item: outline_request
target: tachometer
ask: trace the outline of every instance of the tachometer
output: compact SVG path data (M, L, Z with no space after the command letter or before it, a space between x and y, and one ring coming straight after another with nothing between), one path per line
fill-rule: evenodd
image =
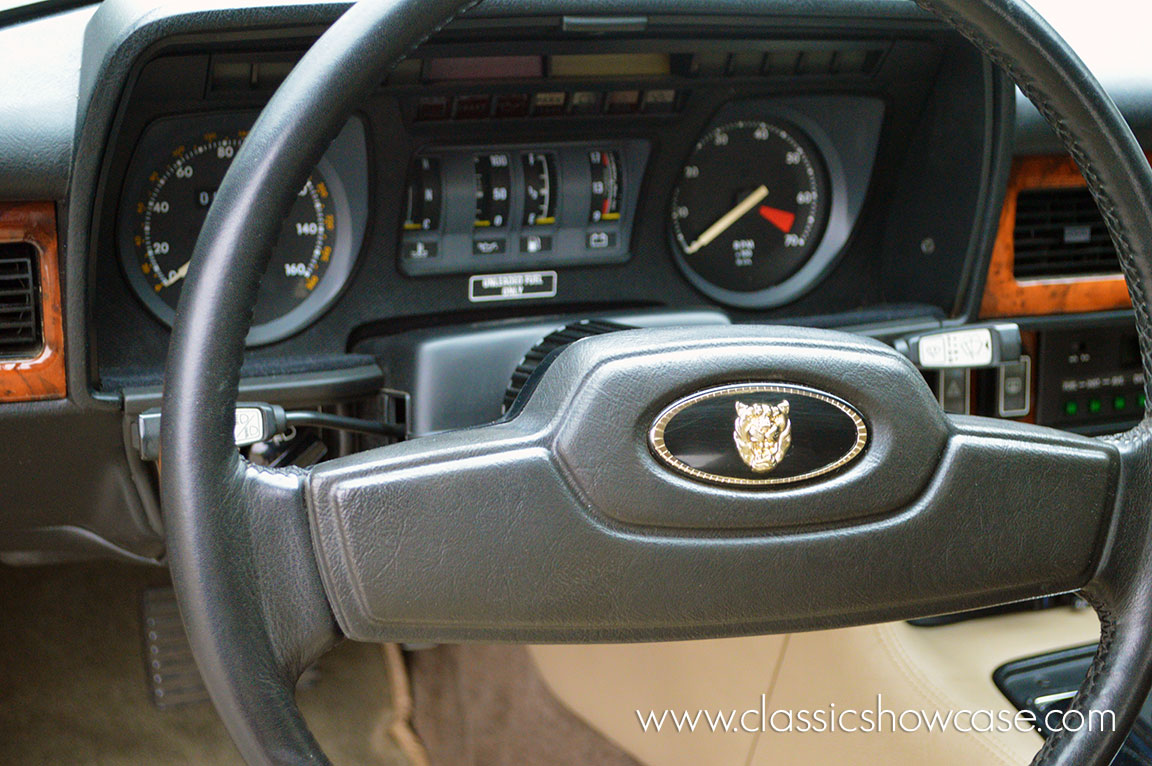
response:
M681 253L680 261L694 280L734 293L751 293L765 290L784 281L802 267L820 243L828 218L829 197L827 174L815 146L797 129L784 123L750 120L725 124L709 131L695 146L672 198L671 224L674 240Z
M175 118L154 123L142 138L129 170L120 222L120 256L131 285L147 307L162 321L172 322L198 234L223 178L247 133L236 125L249 121L239 114L214 118ZM363 230L362 204L350 205L341 174L325 156L300 189L282 228L260 287L249 343L272 342L300 330L335 298L351 270L354 251ZM363 132L359 122L354 120L329 151L343 168L350 167L363 152Z

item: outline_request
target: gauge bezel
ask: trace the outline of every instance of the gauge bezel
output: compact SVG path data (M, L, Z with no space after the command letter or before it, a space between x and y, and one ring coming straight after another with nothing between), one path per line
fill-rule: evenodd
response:
M665 226L674 261L686 279L703 294L724 305L747 309L769 309L790 303L815 287L832 268L844 250L859 215L871 177L884 109L880 99L864 97L813 96L776 99L750 99L727 104L718 111L690 144L679 167L676 186L669 190ZM724 124L759 121L796 129L816 151L827 175L829 193L823 237L805 263L790 276L775 285L756 291L736 291L713 284L691 267L675 234L671 218L672 202L682 177L682 169L690 160L700 140Z
M367 221L368 164L365 127L359 117L353 117L316 165L329 189L329 203L338 223L331 241L332 254L323 277L312 294L282 316L252 327L245 343L251 347L275 343L296 334L308 327L334 303L347 285L362 245ZM226 112L159 118L144 129L127 169L117 219L117 249L122 271L134 294L154 317L171 328L176 313L154 290L139 266L139 257L134 241L138 216L134 205L147 196L150 174L171 159L172 147L188 142L208 132L229 136L248 129L257 116L257 112ZM356 188L364 192L350 194Z

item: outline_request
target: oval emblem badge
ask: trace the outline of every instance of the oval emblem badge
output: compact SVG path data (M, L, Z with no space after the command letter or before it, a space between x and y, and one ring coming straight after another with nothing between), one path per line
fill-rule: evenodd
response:
M811 388L783 383L748 383L719 386L701 391L673 403L660 414L649 432L649 445L654 454L673 469L689 477L710 483L751 487L764 487L806 481L838 470L860 455L868 442L868 429L862 417L851 405L836 397Z

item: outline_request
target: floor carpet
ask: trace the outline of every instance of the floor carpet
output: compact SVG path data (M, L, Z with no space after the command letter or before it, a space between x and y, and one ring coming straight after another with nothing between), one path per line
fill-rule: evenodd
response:
M544 684L525 647L505 645L441 646L409 654L414 709L413 725L434 763L461 766L639 766L636 761L560 704Z
M141 653L140 594L144 589L168 584L166 571L111 563L30 568L0 567L0 764L96 764L112 766L143 764L241 764L240 758L210 703L205 702L159 710L151 704ZM336 764L400 765L406 761L386 733L390 717L386 670L379 647L346 642L320 661L316 683L298 693L300 706L322 746Z

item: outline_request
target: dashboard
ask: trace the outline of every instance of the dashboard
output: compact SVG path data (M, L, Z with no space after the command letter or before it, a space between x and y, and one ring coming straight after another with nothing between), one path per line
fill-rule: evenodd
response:
M252 372L325 370L384 337L410 329L513 317L626 310L714 310L734 321L781 321L789 317L859 312L861 321L913 313L944 317L970 297L959 279L988 232L979 200L995 194L993 155L1004 147L991 118L1007 98L1008 89L966 45L941 28L912 29L875 22L842 34L749 33L718 18L705 36L685 37L679 19L647 19L640 29L602 30L572 19L515 30L480 23L440 33L398 66L335 141L307 180L276 246L248 340ZM273 34L250 32L226 44L167 38L135 60L104 151L92 231L99 245L93 311L96 389L101 397L159 383L171 323L194 242L214 193L260 107L302 54L309 40L282 29ZM950 117L975 152L957 152L935 122ZM959 206L929 194L940 173L949 176ZM941 167L924 167L914 143L938 157ZM957 99L952 77L969 84ZM909 271L908 246L920 255Z
M300 185L261 287L240 388L247 399L380 420L409 436L487 422L502 415L506 393L539 345L561 327L771 323L844 328L893 343L953 327L1012 325L1020 331L1020 360L924 373L947 411L1035 421L1094 434L1120 430L1137 417L1142 378L1131 354L1130 305L1102 227L1083 204L1083 178L1003 76L959 37L904 1L887 0L796 16L782 2L750 17L738 2L638 4L625 16L569 0L534 3L488 0L426 41L379 83ZM48 71L47 61L72 62L54 86L28 75L21 116L0 112L0 259L12 253L13 307L24 335L1 338L0 381L0 423L13 435L1 478L13 511L1 521L7 555L93 555L156 558L163 549L154 467L141 459L131 436L141 414L160 404L169 334L194 245L221 180L264 104L343 4L288 4L241 10L175 2L160 12L138 0L108 0L102 5L26 22L45 30L43 51L19 46L21 25L0 30L0 59L16 71ZM366 438L309 433L298 453L331 456L378 443ZM1152 137L1152 124L1130 100L1123 102L1140 136Z

